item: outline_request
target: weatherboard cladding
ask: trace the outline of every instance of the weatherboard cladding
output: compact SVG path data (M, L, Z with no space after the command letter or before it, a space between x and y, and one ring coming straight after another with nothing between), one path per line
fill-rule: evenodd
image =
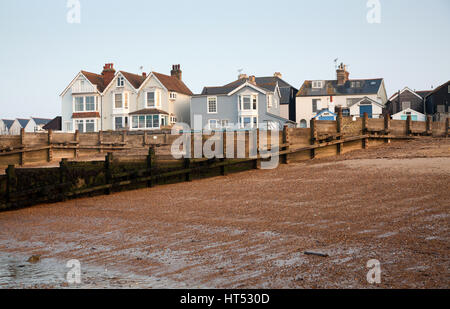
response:
M377 94L382 84L383 79L375 79L359 80L356 79L347 81L344 85L339 86L336 80L332 80L324 81L324 85L322 88L314 89L312 87L312 81L305 81L301 88L298 92L297 97L310 96L324 96L347 95L364 95ZM352 87L352 82L360 82L362 87Z

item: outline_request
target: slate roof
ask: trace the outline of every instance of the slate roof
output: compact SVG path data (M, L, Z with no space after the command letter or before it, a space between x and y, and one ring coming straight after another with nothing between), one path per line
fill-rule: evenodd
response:
M9 130L13 124L15 120L11 120L3 119L2 120L5 124L8 129Z
M312 96L326 96L349 95L364 95L377 94L382 84L383 80L382 77L378 79L356 79L348 80L344 85L340 86L337 85L337 80L330 80L324 81L324 87L317 89L312 89L312 81L310 80L305 81L300 89L297 94L297 97ZM352 82L361 82L361 87L353 88L351 86Z
M432 90L427 90L425 91L416 91L416 93L422 97L424 100L425 98L425 97L432 93Z
M34 117L32 118L36 124L37 125L45 125L49 123L52 119L38 118L34 118Z
M30 119L17 119L22 128L25 128L30 121Z
M98 91L103 92L107 85L104 84L103 76L101 75L85 71L81 71L81 72L93 85L97 85L97 87Z
M290 98L291 88L297 91L296 89L282 79L278 77L273 76L271 77L256 77L255 80L257 86L265 90L273 92L275 89L277 83L280 88L281 98L281 104L287 104L290 102ZM248 81L248 78L242 78L244 79L239 79L228 84L220 87L205 87L200 95L224 95L229 93L243 84Z
M61 116L57 116L43 127L44 130L46 130L61 131L62 129L62 118Z

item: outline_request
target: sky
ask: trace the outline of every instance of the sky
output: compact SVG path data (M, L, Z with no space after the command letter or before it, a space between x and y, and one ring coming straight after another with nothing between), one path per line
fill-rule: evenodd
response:
M0 0L0 119L39 117L53 118L61 114L61 93L81 70L100 73L104 64L112 62L117 70L139 73L142 65L146 72L155 71L169 75L172 64L181 64L184 81L194 93L199 93L204 86L220 86L236 80L239 68L249 75L270 76L275 72L281 72L285 80L298 89L305 80L335 79L335 58L348 65L351 78L384 78L389 96L406 86L418 90L428 90L450 80L450 17L450 0L411 1L407 0L380 0L380 15L373 15L372 7L367 7L369 0L279 0L275 1L257 0L171 0L161 1L145 0ZM74 11L66 5L72 1L80 2L80 23L69 23L67 17ZM375 17L375 23L368 22L368 16Z

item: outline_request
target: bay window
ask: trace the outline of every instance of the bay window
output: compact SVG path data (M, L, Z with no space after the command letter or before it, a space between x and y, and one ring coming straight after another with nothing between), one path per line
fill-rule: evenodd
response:
M95 132L96 128L96 120L94 119L77 119L75 122L75 128L81 133L88 133Z
M97 110L96 103L96 97L94 96L78 96L74 98L74 111L77 112L95 111Z
M167 122L167 116L159 115L136 115L132 116L132 129L158 129L160 128L160 124L164 126Z

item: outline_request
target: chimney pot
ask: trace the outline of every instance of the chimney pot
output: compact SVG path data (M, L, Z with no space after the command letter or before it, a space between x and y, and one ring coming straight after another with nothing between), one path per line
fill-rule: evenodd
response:
M336 71L337 77L337 85L340 86L345 85L345 84L349 79L349 73L347 70L347 66L342 63L341 63Z
M282 78L282 74L279 72L275 72L274 75L274 77L280 78L281 79Z
M115 75L115 71L113 65L113 63L106 63L101 74L103 78L105 86L109 85L112 80L113 80Z
M171 76L175 77L181 81L182 81L182 76L181 65L179 64L177 65L173 65L172 68L171 72Z
M249 77L249 81L253 84L256 84L256 77L252 75L252 76Z

